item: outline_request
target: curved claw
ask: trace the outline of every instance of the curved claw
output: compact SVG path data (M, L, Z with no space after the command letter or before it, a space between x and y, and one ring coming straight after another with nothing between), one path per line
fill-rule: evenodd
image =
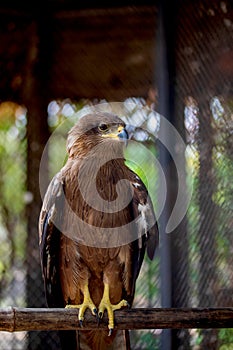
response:
M79 309L79 314L78 316L80 327L83 327L84 316L86 309L90 309L93 315L98 316L98 312L96 307L93 302L90 295L88 287L88 285L87 283L84 287L83 292L84 297L83 302L84 303L76 305L70 304L66 305L66 308L75 308Z
M92 314L96 316L98 316L98 312L96 308L95 307L92 311Z
M109 337L112 333L114 328L114 311L123 308L121 307L129 306L129 303L125 300L124 299L122 300L117 304L111 304L111 302L109 296L109 285L105 283L104 286L104 291L102 299L99 305L99 318L102 318L103 316L104 311L107 310L108 318L108 323L109 333Z
M108 336L110 337L111 336L113 332L113 328L109 328L109 331Z

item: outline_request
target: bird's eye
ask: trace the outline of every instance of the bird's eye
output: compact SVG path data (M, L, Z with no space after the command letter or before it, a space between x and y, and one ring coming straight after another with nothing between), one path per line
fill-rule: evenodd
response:
M104 123L103 123L98 126L100 127L98 127L101 132L107 131L108 129L108 125Z

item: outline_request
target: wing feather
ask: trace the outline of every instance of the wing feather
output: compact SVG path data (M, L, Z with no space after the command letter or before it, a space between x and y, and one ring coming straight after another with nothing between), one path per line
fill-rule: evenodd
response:
M135 173L131 172L131 183L134 188L133 209L135 217L139 216L138 225L139 235L141 238L145 233L146 239L146 245L147 253L151 261L153 259L156 247L158 246L159 240L159 234L158 227L153 207L152 201L144 184L142 181Z
M44 199L39 221L39 234L40 242L39 240L41 262L42 266L42 272L44 280L46 299L49 307L63 307L64 305L61 288L59 272L59 262L60 240L61 233L58 229L59 225L55 225L61 220L63 203L63 185L57 174L52 180L48 188Z
M151 199L146 188L144 184L141 180L135 173L128 169L129 173L129 178L132 186L134 190L132 205L132 215L135 220L136 218L136 227L134 228L138 230L138 239L130 243L130 251L128 252L129 256L125 262L126 288L126 294L129 296L130 295L129 303L132 304L133 298L134 296L136 280L139 274L146 250L149 257L152 260L154 256L155 250L158 245L159 239L159 233L157 224Z

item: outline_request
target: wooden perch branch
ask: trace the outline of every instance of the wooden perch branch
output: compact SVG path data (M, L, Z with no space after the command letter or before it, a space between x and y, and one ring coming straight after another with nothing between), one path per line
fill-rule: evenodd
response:
M169 308L145 309L140 309L120 310L115 313L115 325L116 329L156 329L171 328L175 329L184 328L233 328L233 308ZM12 332L16 331L47 330L69 330L80 329L78 318L78 309L62 309L30 308L24 308L10 307L0 309L0 331L7 331ZM88 310L85 314L84 329L102 329L107 327L108 321L106 312L102 321L98 326L96 318Z

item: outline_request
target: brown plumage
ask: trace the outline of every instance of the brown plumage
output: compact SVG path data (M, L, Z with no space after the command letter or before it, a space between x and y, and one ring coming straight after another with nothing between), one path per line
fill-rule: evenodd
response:
M41 212L39 226L41 259L48 307L57 307L74 306L79 307L79 319L82 324L86 307L90 308L93 314L100 318L106 308L109 316L109 330L103 331L91 331L71 332L62 332L62 337L66 349L93 349L97 350L118 349L126 349L128 342L127 332L114 331L113 310L128 305L132 305L135 289L135 285L144 256L146 245L149 256L152 260L158 240L158 231L152 205L146 189L140 178L125 165L123 153L124 142L127 136L124 122L115 115L104 113L97 113L88 115L79 120L69 133L67 143L68 159L66 164L51 182L45 196Z

